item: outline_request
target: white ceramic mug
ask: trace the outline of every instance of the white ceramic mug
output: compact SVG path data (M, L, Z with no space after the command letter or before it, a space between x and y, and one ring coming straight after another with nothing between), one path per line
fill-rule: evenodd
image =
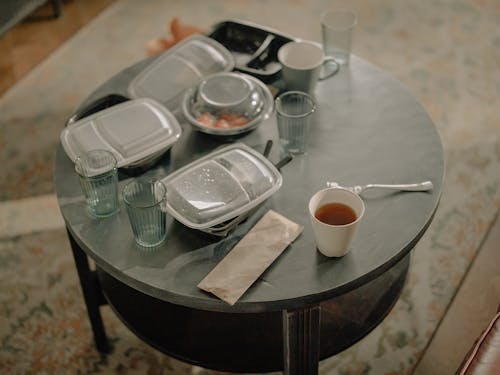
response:
M318 250L324 255L330 257L339 257L344 255L350 250L349 247L356 232L365 210L365 206L363 200L355 193L343 188L326 188L315 193L311 198L308 205L310 219ZM347 224L335 225L327 224L316 217L316 213L319 208L329 203L339 203L349 207L355 212L355 219Z
M281 74L285 83L286 89L301 91L308 93L313 93L318 80L322 80L330 77L338 71L339 66L333 57L329 57L324 55L322 47L315 43L307 41L288 42L280 48L278 52L278 59L282 66ZM323 66L329 63L332 67L323 76L321 73Z

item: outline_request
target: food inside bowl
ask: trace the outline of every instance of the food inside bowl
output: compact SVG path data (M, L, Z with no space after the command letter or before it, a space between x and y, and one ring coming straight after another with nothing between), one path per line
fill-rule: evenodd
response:
M229 136L244 133L256 128L258 124L269 117L273 109L273 97L269 89L264 83L253 77L242 73L223 72L208 76L197 86L187 90L182 101L182 111L187 121L192 125L194 129L204 133L225 136Z
M223 113L219 115L215 115L209 112L204 112L197 119L199 123L204 126L212 128L225 129L240 127L248 124L249 120L248 118L240 114L234 113Z

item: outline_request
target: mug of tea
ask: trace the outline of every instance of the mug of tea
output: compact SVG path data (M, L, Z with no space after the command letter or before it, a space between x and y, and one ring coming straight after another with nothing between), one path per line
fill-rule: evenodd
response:
M281 74L287 90L291 90L302 91L311 94L314 90L318 80L323 80L335 74L339 70L339 65L333 57L329 57L324 55L322 47L315 43L307 41L297 41L287 43L280 48L278 52L278 59L282 66ZM332 69L322 69L328 65Z
M317 247L322 254L329 257L340 257L346 254L358 227L360 221L364 215L365 207L364 203L358 194L342 188L327 188L319 191L310 198L309 205L309 215Z

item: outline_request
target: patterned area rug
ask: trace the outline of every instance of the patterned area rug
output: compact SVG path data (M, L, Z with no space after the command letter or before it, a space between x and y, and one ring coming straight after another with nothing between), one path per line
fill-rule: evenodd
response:
M410 374L426 348L500 207L500 115L498 111L500 92L498 3L479 0L432 0L414 1L387 0L336 2L317 0L272 1L258 0L252 2L215 0L204 3L193 1L147 1L121 0L104 12L0 99L0 157L4 170L0 177L0 201L51 193L53 156L64 121L89 93L112 75L145 56L145 41L166 34L167 23L176 16L187 23L206 28L221 20L234 18L247 19L302 38L320 41L319 18L322 11L335 6L354 9L359 16L353 48L357 55L383 68L405 83L431 114L442 137L447 163L446 178L441 203L433 223L413 252L409 278L401 298L385 321L358 344L320 364L320 374ZM211 371L187 365L156 352L133 336L107 307L103 309L106 328L116 347L111 355L102 358L94 349L89 325L69 247L63 231L55 230L21 237L0 239L0 374L216 374Z

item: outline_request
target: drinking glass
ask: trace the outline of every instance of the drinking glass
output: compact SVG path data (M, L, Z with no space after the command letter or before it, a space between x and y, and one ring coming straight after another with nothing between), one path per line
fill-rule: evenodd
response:
M338 64L342 65L346 65L349 63L351 50L353 28L356 24L357 19L355 13L345 10L333 10L323 13L321 19L321 23L323 47L325 55L328 56L333 57Z
M292 154L301 154L306 151L313 114L316 107L314 99L305 92L295 91L289 91L282 94L276 99L275 104L279 137L280 142L285 151Z
M85 197L88 210L91 215L95 217L105 217L110 216L117 212L119 207L118 202L118 184L117 161L113 154L106 150L91 150L82 155L78 156L75 161L75 170L79 177L81 187Z
M144 247L154 247L162 243L166 237L166 187L161 181L153 179L147 179L139 178L128 183L123 190L123 196L126 206L129 219L136 243Z

